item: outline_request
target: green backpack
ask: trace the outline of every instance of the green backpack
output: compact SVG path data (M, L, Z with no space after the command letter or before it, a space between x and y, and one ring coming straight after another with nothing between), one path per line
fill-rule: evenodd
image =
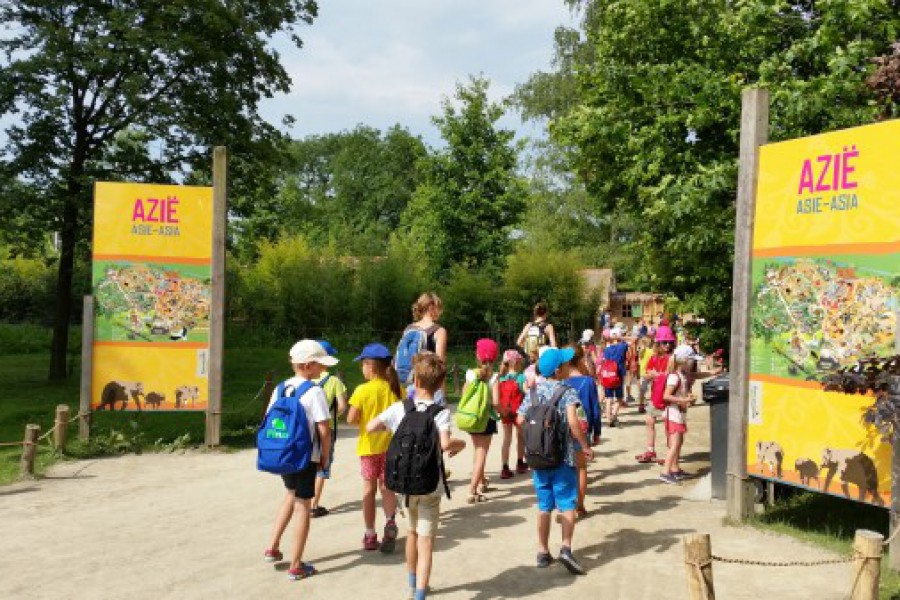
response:
M457 407L455 418L456 425L461 431L469 433L483 433L487 427L492 411L492 402L490 385L480 379L476 379L466 390Z

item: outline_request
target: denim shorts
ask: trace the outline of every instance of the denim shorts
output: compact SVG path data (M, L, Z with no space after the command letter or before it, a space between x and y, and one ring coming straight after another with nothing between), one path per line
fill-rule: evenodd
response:
M576 510L577 504L578 484L576 467L563 464L553 469L543 470L533 470L533 480L538 502L538 508L540 512L551 512L555 509L561 512Z

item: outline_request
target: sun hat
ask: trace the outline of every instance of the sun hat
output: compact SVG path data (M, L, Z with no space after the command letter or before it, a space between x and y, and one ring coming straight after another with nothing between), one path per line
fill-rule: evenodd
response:
M621 339L623 336L623 331L617 327L614 327L610 332L610 339Z
M515 349L507 349L503 355L503 362L510 363L518 361L523 360L522 355Z
M476 356L480 362L493 362L497 360L499 349L497 342L488 338L482 338L476 341Z
M376 359L387 360L392 358L392 354L388 348L382 344L378 343L370 343L364 347L360 355L355 358L354 361L360 361L366 359Z
M296 343L290 350L289 355L292 363L297 364L303 364L315 362L324 366L333 366L338 363L338 359L331 357L319 342L307 338Z
M338 352L336 348L326 340L317 340L318 342L323 348L329 356L337 356Z
M592 342L595 334L594 330L590 329L585 329L582 333L580 343L585 344Z
M676 342L675 336L671 329L668 325L660 325L657 330L656 334L655 341L659 343L662 342Z
M682 344L677 347L674 351L674 358L677 360L699 360L703 359L703 356L696 352L690 345Z
M545 377L550 377L564 364L572 360L575 353L574 349L570 348L559 349L557 348L548 348L540 357L538 363L538 369L541 375Z

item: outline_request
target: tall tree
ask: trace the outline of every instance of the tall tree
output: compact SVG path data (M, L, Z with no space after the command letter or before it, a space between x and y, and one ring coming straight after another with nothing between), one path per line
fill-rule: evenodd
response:
M498 266L509 251L511 231L521 218L527 192L517 169L517 152L513 142L514 132L498 127L497 122L504 113L504 107L488 100L489 81L483 78L472 78L467 85L457 84L455 103L445 98L442 115L433 118L447 147L436 150L421 161L421 181L404 216L404 223L412 237L428 257L439 274L446 274L453 265L461 264L476 268Z
M171 0L164 2L141 0L93 0L89 2L65 2L58 0L21 0L0 3L0 22L8 33L0 42L4 56L0 73L0 114L18 114L7 131L8 140L3 166L7 172L39 186L51 220L45 225L62 233L50 372L51 379L65 378L68 331L72 309L72 279L77 243L86 240L91 209L90 187L102 169L105 154L118 135L127 130L135 131L154 144L153 161L163 173L187 170L208 156L209 145L228 144L234 153L267 152L280 135L257 114L260 99L289 90L291 81L269 39L285 31L299 48L298 25L311 22L318 8L313 0Z

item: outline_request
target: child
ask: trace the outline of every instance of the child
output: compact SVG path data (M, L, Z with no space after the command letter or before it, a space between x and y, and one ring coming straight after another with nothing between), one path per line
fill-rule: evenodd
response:
M528 352L527 357L528 355L529 366L525 368L523 374L525 379L524 390L525 394L536 385L538 375L537 374L537 362L539 358L539 354L538 350Z
M311 437L314 441L310 465L300 472L281 475L287 491L277 514L273 533L269 547L263 555L267 562L282 561L283 555L279 549L281 538L294 513L299 515L296 533L294 550L288 573L289 579L298 580L313 575L316 571L312 564L302 563L302 556L309 533L311 501L315 494L316 473L330 468L329 461L331 440L328 408L323 390L317 386L313 386L298 399L303 406L309 426ZM338 360L328 354L316 341L307 339L296 343L291 349L289 355L295 376L288 379L274 391L269 404L269 409L278 399L279 388L285 394L290 394L307 381L314 381L319 378L326 368L337 364Z
M558 558L572 574L585 574L584 570L574 557L571 548L575 525L575 511L577 507L578 486L575 462L575 441L580 445L582 454L590 461L593 457L593 452L586 440L577 419L578 395L574 390L563 383L570 371L569 364L575 354L572 349L559 349L551 348L542 354L538 363L539 372L547 379L537 384L534 395L528 394L520 407L518 423L524 425L526 416L533 402L544 404L554 401L554 395L560 394L557 406L564 428L565 452L563 463L552 469L533 469L533 480L538 502L538 541L537 568L547 568L552 560L549 549L550 517L554 508L560 512L562 527L562 546Z
M320 501L324 488L325 481L330 478L338 432L338 418L347 411L347 390L345 384L336 376L324 371L320 378L316 380L316 384L324 390L329 407L331 418L331 435L330 454L327 469L320 470L317 474L315 489L315 496L312 503L312 518L324 517L329 514L328 509L320 505ZM320 344L330 357L337 356L337 351L327 340L319 340Z
M653 356L649 359L645 373L646 379L650 381L649 387L652 391L653 382L659 374L670 373L673 369L671 353L674 349L674 337L669 334L661 327L657 334L657 341ZM655 428L657 420L664 420L664 411L657 409L651 402L647 408L646 416L647 444L647 451L634 457L640 463L651 463L657 461L657 455L655 451Z
M687 408L696 401L694 395L690 392L689 375L698 356L690 346L684 345L677 348L674 353L674 360L675 370L667 376L665 394L664 399L666 403L665 412L665 425L668 442L668 449L662 472L658 479L668 484L677 484L687 476L680 468L679 463L680 453L684 437L687 431L686 418Z
M611 330L610 337L612 343L605 348L602 353L601 365L606 361L615 362L620 384L616 387L604 387L604 396L606 404L606 415L609 426L615 428L618 424L618 413L621 406L624 402L624 388L626 369L626 357L629 346L623 339L622 329L617 326Z
M407 497L409 530L406 540L406 561L411 597L417 600L425 599L431 572L433 547L439 521L440 503L445 488L440 482L432 494ZM427 351L417 355L414 363L413 374L416 391L414 403L416 411L426 411L430 406L435 405L434 396L443 386L446 378L445 362L435 354ZM445 409L434 414L434 421L439 433L441 450L452 457L465 448L465 441L451 438L450 413ZM367 431L372 433L389 429L395 434L406 413L407 407L404 403L395 403L368 424Z
M391 364L392 356L388 348L381 344L374 343L366 346L355 360L362 363L362 373L367 382L356 388L349 402L348 423L359 424L357 453L360 458L363 487L363 512L365 527L363 546L366 551L380 549L385 553L390 553L394 550L398 529L395 521L396 495L384 487L385 455L392 435L388 432L367 432L366 424L403 396L397 374ZM380 490L384 513L387 520L380 546L375 528L376 512L376 490Z
M601 421L599 400L594 378L585 372L585 360L583 347L579 345L574 348L574 356L570 363L570 372L565 384L573 388L578 394L580 403L577 413L580 427L586 438L592 446L598 444L601 430ZM575 455L578 472L578 504L576 510L576 516L581 519L588 514L584 503L587 485L587 462L576 442Z
M477 433L470 433L474 450L473 455L473 469L470 484L470 493L467 500L470 504L487 501L484 493L488 490L488 479L485 475L486 458L489 450L493 435L497 434L497 423L493 416L487 420L485 431ZM499 401L498 378L493 369L498 356L498 345L494 340L483 338L476 341L476 357L480 365L479 369L468 370L466 374L466 381L462 391L464 397L469 386L477 385L479 381L490 386L493 410L497 410Z
M522 474L527 473L528 467L524 460L524 444L521 428L516 425L516 418L517 412L525 393L525 377L522 372L523 358L516 349L510 349L504 352L499 378L498 391L503 436L501 453L502 461L501 479L508 479L513 477L513 473L509 466L509 458L514 426L517 445L517 454L516 473Z
M647 369L651 358L655 355L650 338L645 336L641 338L638 345L639 361L639 375L640 377L638 403L638 414L646 414L645 403L648 391L651 389L653 379L647 375Z

